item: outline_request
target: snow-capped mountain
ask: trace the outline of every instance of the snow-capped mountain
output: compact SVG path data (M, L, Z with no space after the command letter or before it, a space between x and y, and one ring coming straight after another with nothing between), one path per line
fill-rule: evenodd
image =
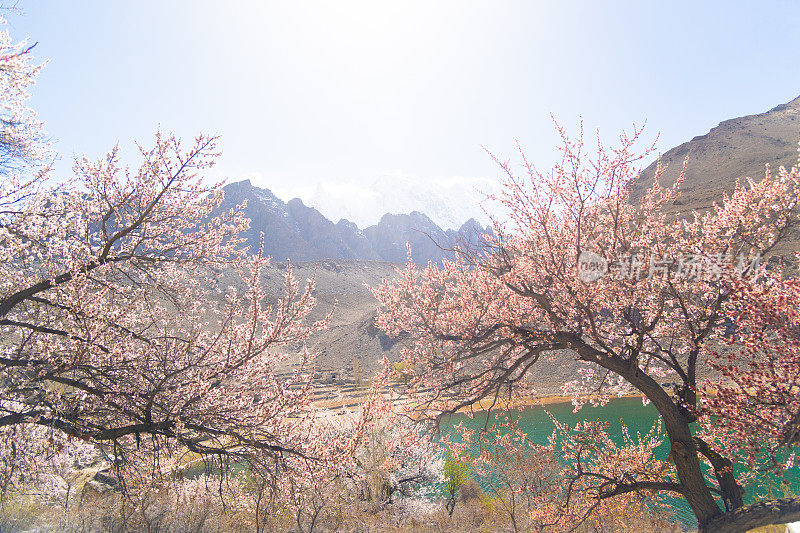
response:
M332 220L344 218L353 222L362 228L377 224L386 213L403 214L417 211L426 215L441 228L456 230L469 219L474 218L485 226L489 221L481 206L492 207L489 203L483 202L485 195L497 192L499 186L496 181L483 178L454 178L443 180L421 180L402 175L389 175L377 179L368 186L350 182L322 183L309 187L279 191L285 197L299 196L307 205L313 207Z
M407 258L407 244L411 245L413 261L424 263L430 260L436 262L451 255L449 251L458 243L476 243L483 232L482 224L470 218L456 229L443 229L423 213L416 211L406 214L384 214L378 223L361 230L357 224L343 218L335 224L316 209L297 198L284 202L267 189L256 187L248 179L224 186L225 200L220 209L228 209L247 201L244 213L250 220L250 228L244 235L252 250L258 250L261 234L264 234L263 252L277 260L309 261L327 259L382 260L392 262L405 262Z

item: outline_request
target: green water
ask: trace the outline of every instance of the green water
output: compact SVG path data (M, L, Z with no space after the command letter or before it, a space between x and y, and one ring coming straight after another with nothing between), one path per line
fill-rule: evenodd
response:
M581 420L594 419L609 421L609 433L617 444L622 444L622 422L627 426L629 435L636 441L637 434L646 435L657 421L659 417L656 409L651 403L645 406L639 398L622 398L612 400L602 407L587 406L574 413L572 403L553 404L546 407L533 407L509 412L512 417L520 416L519 426L535 444L546 444L555 427L546 410L559 422L573 424ZM688 505L682 498L670 499L677 521L688 529L696 527L696 521ZM480 414L471 420L465 415L455 415L442 423L441 430L446 433L452 432L455 425L463 421L466 426L476 428L483 427L486 421L485 414ZM782 494L769 493L777 488L777 484L766 478L762 483L756 486L746 487L746 500L751 501L758 497L780 497ZM666 437L656 452L656 459L666 459L670 448ZM794 471L790 489L795 492L800 492L800 473Z

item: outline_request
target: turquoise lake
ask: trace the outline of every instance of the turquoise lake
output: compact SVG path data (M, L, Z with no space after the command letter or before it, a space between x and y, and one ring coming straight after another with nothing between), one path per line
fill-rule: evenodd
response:
M609 432L618 444L622 441L622 422L627 426L630 436L635 439L638 432L645 436L658 420L658 413L652 404L644 405L640 398L620 398L612 400L602 407L586 406L575 413L571 403L547 404L546 409L542 407L532 407L508 412L512 416L521 416L519 426L536 444L546 444L555 427L546 411L550 412L557 421L573 424L579 420L596 419L609 421ZM692 512L684 500L676 498L670 501L675 511L676 521L680 523L688 530L697 526ZM466 415L455 415L442 423L441 430L448 434L455 425L462 421L467 425L473 427L483 427L485 420L485 414L478 414L471 421ZM746 487L746 499L750 501L759 496L764 497L777 488L777 484L766 478L759 486ZM665 440L655 453L659 459L665 459L669 452L669 443ZM793 472L791 490L800 493L800 472Z

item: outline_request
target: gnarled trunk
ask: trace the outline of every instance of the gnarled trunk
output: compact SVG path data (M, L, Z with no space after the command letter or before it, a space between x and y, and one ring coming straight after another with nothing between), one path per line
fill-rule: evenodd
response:
M703 523L698 530L702 533L738 533L764 526L800 521L800 498L787 498L760 502L739 508Z

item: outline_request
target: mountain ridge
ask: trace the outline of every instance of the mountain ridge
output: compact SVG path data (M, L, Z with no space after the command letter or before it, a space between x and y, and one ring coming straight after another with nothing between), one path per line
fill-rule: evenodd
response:
M690 211L694 209L706 209L721 200L724 192L731 192L737 180L750 177L757 181L764 177L765 165L790 167L798 163L798 139L800 135L800 96L788 102L776 106L765 112L724 120L705 134L697 136L661 154L661 161L668 166L660 181L662 185L673 185L681 171L686 158L686 178L681 188L682 194L676 203L678 211ZM640 199L651 184L656 168L657 160L642 170L632 189L633 199Z
M335 223L313 207L296 197L285 203L268 189L254 186L249 179L225 185L224 210L247 201L245 214L252 222L244 237L253 250L259 246L260 236L264 234L264 253L277 260L312 261L331 259L379 261L405 263L410 245L412 261L419 263L438 262L454 256L453 248L459 243L470 246L480 243L482 234L489 230L471 217L457 229L443 229L425 213L415 210L400 214L390 212L383 214L378 223L362 228L344 217ZM789 167L797 162L798 136L800 132L800 96L761 113L724 120L707 132L668 150L660 158L667 167L661 178L661 185L674 185L686 159L686 179L681 188L682 194L673 207L678 212L707 209L722 198L723 193L731 191L737 181L749 176L757 180L763 178L765 165ZM632 200L639 200L652 182L657 164L656 160L642 171L632 186Z
M335 310L330 327L309 339L309 349L319 354L316 360L322 380L334 383L353 383L380 368L383 357L396 362L405 341L388 342L374 327L377 303L368 289L395 275L397 263L405 263L408 255L403 241L416 237L431 242L423 232L429 219L418 212L402 215L385 214L379 223L363 229L344 218L332 225L340 228L337 233L351 250L362 249L353 255L362 256L374 253L379 259L361 260L319 260L306 263L293 261L296 275L301 279L315 277L316 283L315 296L319 302L313 318L320 318L331 310ZM722 199L722 190L731 190L736 180L749 176L758 179L763 177L764 163L791 165L796 163L800 120L793 110L800 112L800 97L763 113L723 121L715 128L667 151L662 158L674 161L663 181L673 180L681 170L683 159L688 154L687 179L680 205L671 206L677 210L706 209ZM565 364L563 359L546 359L534 367L533 379L540 394L560 394L562 384L574 376L576 363ZM247 192L274 211L275 231L282 230L279 222L293 228L298 221L292 219L289 208L266 189ZM485 231L479 223L467 221L457 231L438 228L437 238L447 237L447 244L471 231ZM268 268L268 292L278 297L282 288L282 266L277 261ZM651 185L655 166L654 162L643 170L633 187L642 192ZM273 229L256 222L251 226L257 247L259 232L265 230L265 247L274 237ZM428 252L422 248L413 259L418 260ZM790 241L790 252L798 248L798 241ZM382 252L376 250L373 239L379 239ZM294 209L301 213L300 203L294 202ZM412 244L412 255L419 244L415 240ZM270 252L275 259L281 259L280 255ZM435 232L436 228L430 226L427 231ZM234 190L242 186L230 184ZM724 172L715 171L722 165ZM393 260L382 259L381 254Z
M407 260L409 244L413 260L418 263L437 262L454 256L453 249L459 242L474 243L487 230L471 217L457 230L444 230L419 210L404 214L385 213L377 224L361 229L355 223L343 218L334 223L313 207L307 206L299 197L284 202L268 189L255 186L248 179L224 185L225 198L219 210L226 210L245 203L244 214L250 221L250 227L243 235L252 250L259 248L263 232L263 253L276 260L315 261L330 259L384 261L401 264Z

